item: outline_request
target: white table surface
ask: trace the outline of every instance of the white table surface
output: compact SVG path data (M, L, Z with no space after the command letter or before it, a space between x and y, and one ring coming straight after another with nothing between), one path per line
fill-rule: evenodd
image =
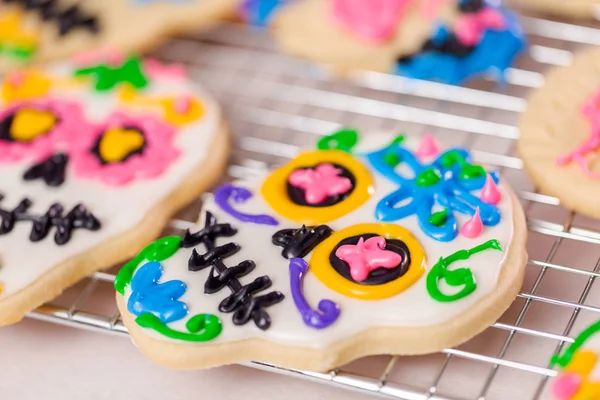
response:
M243 399L302 399L353 400L366 398L364 394L239 366L232 366L203 371L171 371L154 364L142 356L127 338L80 330L32 320L24 320L16 325L0 328L0 399L15 400L39 399L50 400L81 399L142 400L149 399L172 400L204 399L208 400Z

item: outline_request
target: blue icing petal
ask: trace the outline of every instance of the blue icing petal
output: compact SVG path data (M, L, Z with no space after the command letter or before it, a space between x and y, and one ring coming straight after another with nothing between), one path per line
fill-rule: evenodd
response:
M248 23L258 26L265 26L269 24L271 17L276 10L285 4L288 0L246 0L242 5L243 12Z
M162 283L158 283L163 273L163 266L158 262L149 262L139 268L132 279L131 286L132 292L129 298L127 306L129 311L136 316L146 313L150 313L154 315L158 318L165 324L179 320L185 317L188 313L187 304L177 300L187 291L187 286L181 280L173 280Z
M526 45L526 39L514 13L500 9L506 20L507 29L502 31L488 30L484 33L482 39L472 52L463 57L429 51L415 55L409 61L397 63L396 68L397 74L417 79L439 81L451 84L460 84L471 77L492 72L498 80L502 81L504 77L504 72L515 60ZM434 41L438 40L439 28L433 37Z

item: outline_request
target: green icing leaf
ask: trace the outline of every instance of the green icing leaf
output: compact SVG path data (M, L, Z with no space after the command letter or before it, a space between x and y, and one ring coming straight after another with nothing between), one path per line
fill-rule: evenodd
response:
M169 236L157 240L147 246L133 259L123 266L115 278L114 287L119 293L124 294L124 289L130 283L136 269L144 260L160 262L170 257L177 252L180 247L181 240L181 236Z

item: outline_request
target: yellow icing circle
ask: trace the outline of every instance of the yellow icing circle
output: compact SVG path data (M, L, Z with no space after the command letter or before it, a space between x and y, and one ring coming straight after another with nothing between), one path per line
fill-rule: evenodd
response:
M17 141L28 142L33 140L49 132L56 124L58 119L53 113L49 111L27 108L23 108L16 111L13 117L10 127L10 134L11 138Z
M373 182L369 171L357 160L348 154L338 150L322 150L303 153L286 165L276 170L266 179L261 188L262 196L274 211L281 216L300 223L308 225L322 224L336 219L358 208L366 202L374 191ZM287 181L290 174L298 169L311 167L324 163L330 163L339 165L351 172L355 179L354 189L346 199L334 205L325 207L311 207L296 204L289 199L287 188Z
M327 287L343 295L363 300L377 300L391 297L400 293L408 288L418 281L425 271L426 257L424 250L418 241L407 229L395 224L376 223L374 224L358 224L334 233L328 238L316 247L310 259L309 270ZM336 245L346 238L365 234L375 234L388 239L395 239L403 241L407 246L410 252L411 262L407 272L399 278L381 285L363 285L350 281L338 273L330 264L329 257Z
M133 129L115 128L111 128L104 132L98 144L98 153L102 160L108 163L111 163L121 161L130 154L141 149L144 145L145 139L142 133Z

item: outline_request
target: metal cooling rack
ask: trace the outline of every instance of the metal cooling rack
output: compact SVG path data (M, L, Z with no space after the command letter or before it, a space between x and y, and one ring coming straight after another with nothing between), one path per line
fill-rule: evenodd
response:
M472 148L478 161L495 166L518 192L528 216L530 261L523 290L511 308L498 323L465 345L429 356L415 357L369 357L325 374L282 369L272 365L251 363L247 366L324 382L369 393L405 400L546 399L546 383L556 372L548 368L549 357L586 325L600 316L600 298L594 291L594 279L600 276L600 223L572 213L560 207L558 199L537 193L522 171L522 162L513 154L517 116L525 107L524 95L543 82L543 73L549 66L568 64L575 49L586 44L600 44L599 25L580 26L529 17L523 19L531 44L529 51L508 74L506 84L499 86L483 79L467 88L448 86L436 83L411 81L400 77L371 72L351 74L350 83L333 78L325 68L277 53L268 33L232 23L223 25L211 33L174 39L154 54L168 61L183 62L191 68L192 75L212 91L224 106L227 119L236 138L229 174L230 178L244 178L284 162L303 146L312 145L318 136L329 133L343 124L364 130L393 129L415 136L430 132L447 145L460 145ZM61 324L123 335L127 334L114 304L113 272L98 273L69 290L52 304L45 305L28 316L33 318ZM172 221L169 231L179 231L190 226L200 210L197 203Z

